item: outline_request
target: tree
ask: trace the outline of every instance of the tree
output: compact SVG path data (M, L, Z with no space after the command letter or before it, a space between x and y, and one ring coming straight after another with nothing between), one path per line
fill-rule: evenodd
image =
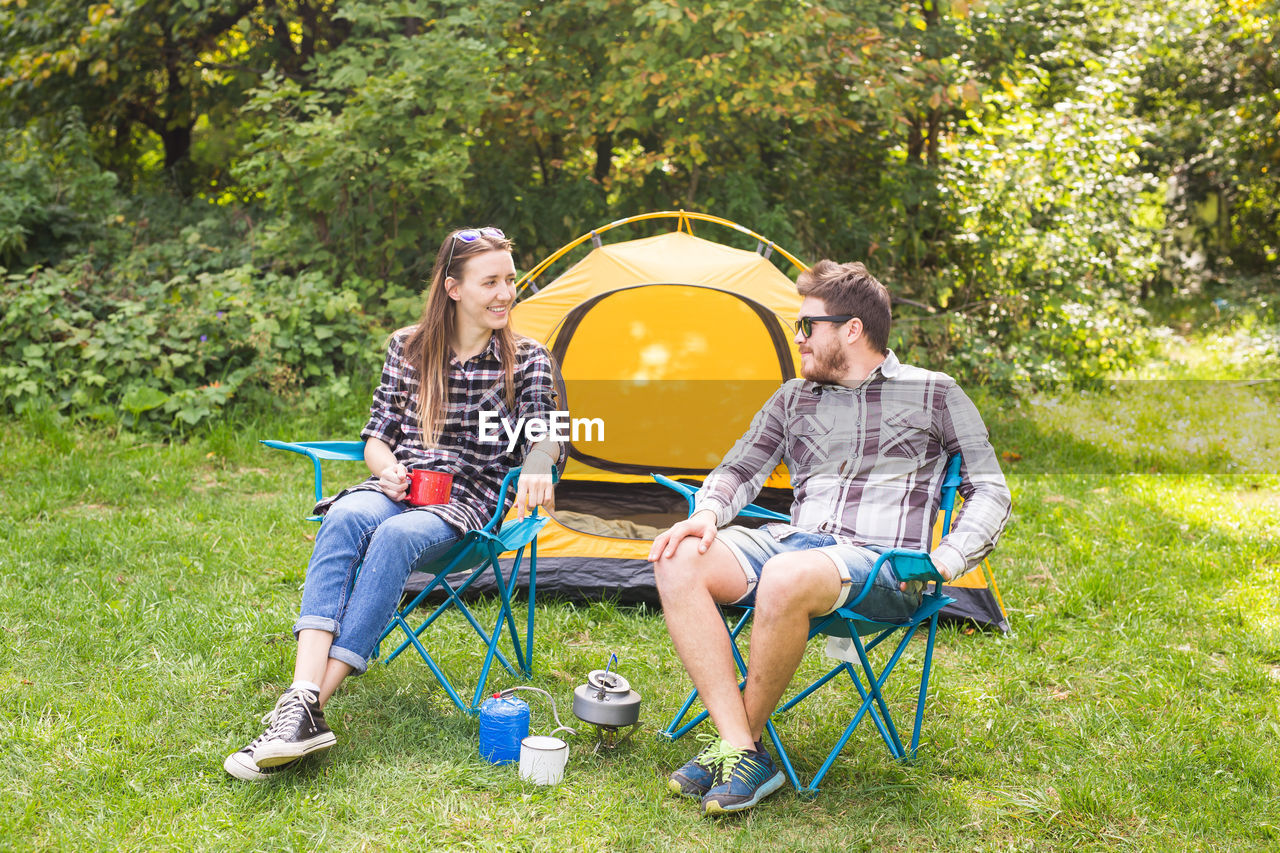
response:
M469 154L474 148L502 141L482 119L499 96L492 71L497 64L498 44L489 36L485 17L469 3L404 2L391 11L380 0L359 0L345 4L335 15L350 34L346 42L316 57L309 67L309 83L278 72L266 76L246 107L259 128L234 172L248 195L270 215L266 249L285 266L299 268L316 262L347 276L394 282L414 293L427 275L438 235L464 211L472 187L489 179L473 172Z
M87 4L72 0L49 0L40 4L10 3L0 6L0 107L14 125L76 109L85 117L103 163L128 175L141 171L144 152L158 144L164 166L180 191L190 191L197 177L192 161L193 140L202 117L214 128L233 122L248 90L269 69L295 77L303 74L307 63L317 52L341 43L345 27L331 19L332 3L324 0L164 0Z

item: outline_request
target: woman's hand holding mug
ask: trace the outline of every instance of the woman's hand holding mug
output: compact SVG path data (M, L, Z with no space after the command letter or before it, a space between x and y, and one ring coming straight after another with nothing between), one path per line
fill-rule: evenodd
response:
M409 485L408 470L404 464L398 462L383 469L379 474L378 486L387 496L393 500L399 501L404 499Z

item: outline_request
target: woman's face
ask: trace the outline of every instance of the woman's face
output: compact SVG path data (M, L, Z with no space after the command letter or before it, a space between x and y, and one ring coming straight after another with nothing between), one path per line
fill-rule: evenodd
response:
M466 260L460 271L460 278L451 277L446 280L447 294L455 301L459 329L484 330L492 331L505 327L509 321L510 309L514 303L516 295L515 283L516 277L513 259L509 252L493 250L473 256Z

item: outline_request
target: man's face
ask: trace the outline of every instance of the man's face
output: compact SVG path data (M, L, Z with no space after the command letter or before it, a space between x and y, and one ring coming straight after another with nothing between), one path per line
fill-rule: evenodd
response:
M810 335L806 339L798 330L794 338L801 357L801 376L816 383L837 384L848 370L848 356L843 342L845 323L815 322ZM799 318L828 315L822 300L805 296L798 313Z

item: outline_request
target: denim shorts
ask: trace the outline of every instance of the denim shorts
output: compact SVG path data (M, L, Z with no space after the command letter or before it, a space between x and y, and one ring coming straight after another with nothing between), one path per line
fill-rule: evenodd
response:
M860 593L880 554L879 550L869 547L838 543L832 535L799 531L789 533L779 540L766 528L755 529L731 526L718 531L717 540L723 542L735 556L746 577L748 591L733 605L754 606L756 589L761 574L770 558L781 554L809 550L822 552L833 561L841 582L841 591L824 615L841 607ZM920 590L902 591L889 563L884 561L867 595L854 610L871 619L886 621L905 621L919 607L922 595Z

